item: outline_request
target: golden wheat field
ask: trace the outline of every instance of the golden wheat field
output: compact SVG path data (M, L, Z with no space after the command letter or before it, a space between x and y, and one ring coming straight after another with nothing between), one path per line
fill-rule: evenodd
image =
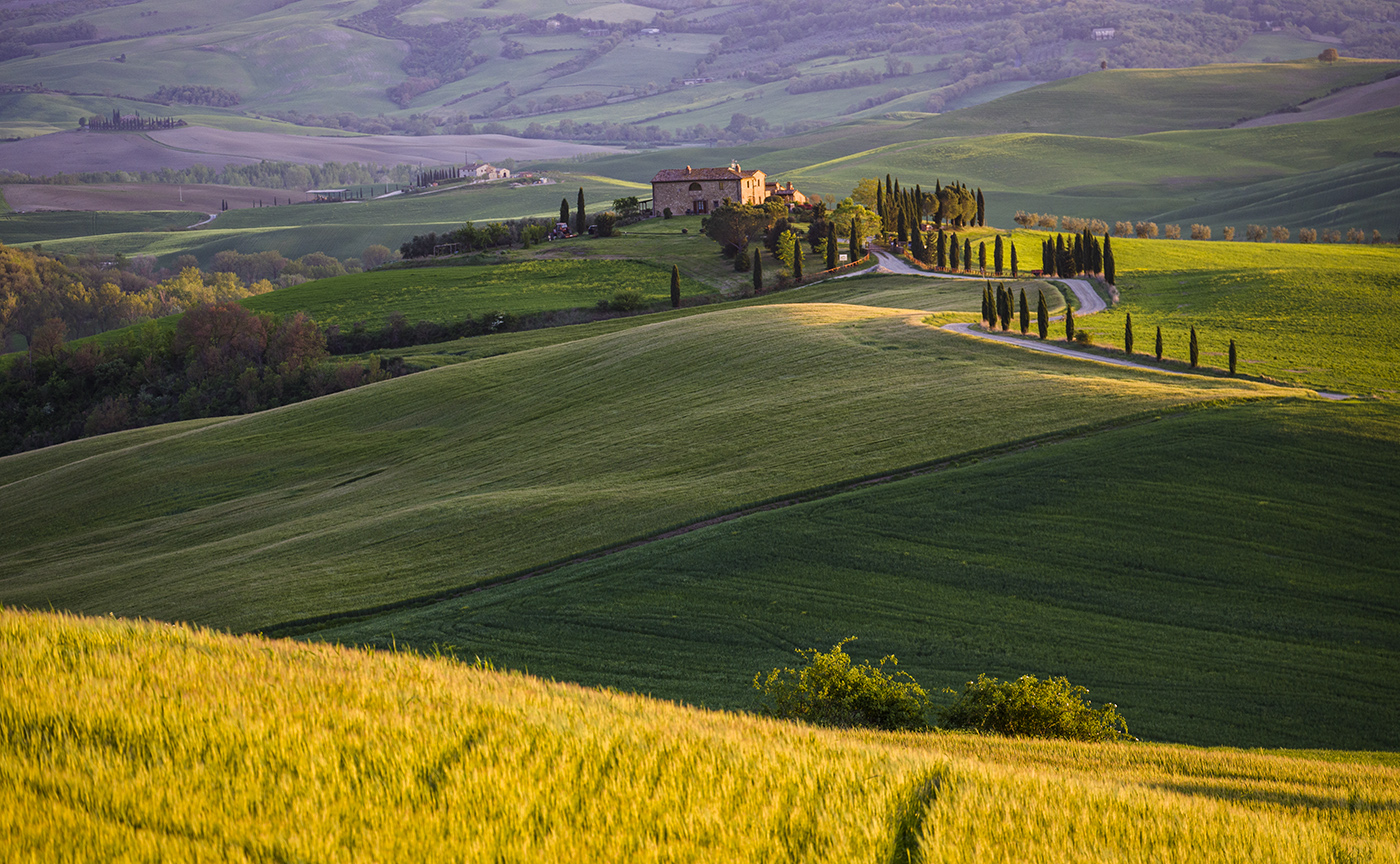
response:
M1251 752L1140 744L1089 745L1001 739L944 733L904 734L826 730L566 685L437 658L226 635L177 625L4 610L0 617L0 846L10 861L970 861L1395 861L1400 847L1400 769L1380 756Z

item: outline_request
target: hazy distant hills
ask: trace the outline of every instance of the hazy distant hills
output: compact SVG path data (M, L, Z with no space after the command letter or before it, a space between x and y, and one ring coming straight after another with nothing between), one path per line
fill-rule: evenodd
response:
M324 124L356 131L422 134L517 131L576 140L749 140L892 111L938 112L1002 96L1035 82L1063 78L1108 65L1112 68L1182 67L1217 61L1252 61L1310 57L1331 45L1348 57L1393 57L1397 55L1396 1L1358 0L1339 10L1317 0L1290 3L1288 12L1263 2L1234 4L1218 0L1192 5L1123 2L976 4L951 0L903 3L763 0L724 4L686 0L646 0L634 3L594 0L260 0L215 4L176 0L70 0L48 3L0 2L0 134L24 136L74 127L81 116L111 112L193 115L228 125L250 115Z

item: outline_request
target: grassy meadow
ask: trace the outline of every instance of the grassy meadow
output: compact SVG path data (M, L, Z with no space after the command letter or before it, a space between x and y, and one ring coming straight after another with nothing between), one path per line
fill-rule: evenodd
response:
M823 302L723 309L442 368L262 413L238 417L56 467L48 451L0 459L10 480L0 508L0 596L5 602L192 620L242 630L450 591L784 494L1129 415L1197 402L1274 395L1275 388L1219 379L1179 379L1020 353L930 328L922 311Z
M1189 328L1197 328L1203 365L1226 368L1229 339L1237 340L1241 373L1312 388L1395 400L1397 391L1396 357L1400 355L1400 327L1390 312L1400 292L1400 247L1372 245L1177 241L1113 238L1121 301L1105 312L1076 322L1093 335L1094 343L1122 348L1125 314L1133 315L1136 353L1151 354L1156 326L1162 326L1166 356L1182 361L1188 357ZM1037 255L1041 233L1016 232L1019 255Z
M1166 857L1227 862L1394 861L1400 844L1400 767L1362 754L1248 752L1137 744L1093 745L1008 740L964 735L843 732L704 711L604 690L590 690L408 655L225 636L184 626L0 611L0 642L7 660L0 675L0 787L9 806L0 809L0 835L18 860L106 861L120 858L249 861L275 860L836 861L1090 860L1151 861Z
M280 315L304 310L320 324L346 327L362 321L378 327L392 313L403 313L411 323L421 320L450 322L495 311L523 314L593 306L623 289L640 290L651 304L667 301L670 296L670 271L657 265L636 261L611 260L591 261L541 260L488 266L438 267L376 271L324 279L249 298L244 305L256 310ZM707 286L683 275L681 281L682 297L707 293Z
M984 671L1002 677L1063 675L1090 688L1091 698L1116 702L1138 737L1209 745L1400 749L1400 696L1390 684L1400 672L1400 641L1390 612L1400 600L1393 576L1400 543L1386 528L1400 518L1393 490L1400 482L1400 414L1391 406L1289 400L1174 413L1042 446L963 461L940 471L751 516L434 604L299 631L320 640L450 651L539 675L718 707L750 709L759 703L750 683L755 672L793 663L792 650L860 637L848 650L859 659L892 655L930 691L959 686Z

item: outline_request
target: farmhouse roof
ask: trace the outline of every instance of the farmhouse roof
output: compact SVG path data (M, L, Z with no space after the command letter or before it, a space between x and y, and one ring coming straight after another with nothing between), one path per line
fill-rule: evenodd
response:
M764 173L757 170L751 170L741 169L737 165L721 168L710 168L692 169L689 165L684 169L664 169L658 172L653 179L652 183L669 182L685 182L703 180L724 180L753 177Z

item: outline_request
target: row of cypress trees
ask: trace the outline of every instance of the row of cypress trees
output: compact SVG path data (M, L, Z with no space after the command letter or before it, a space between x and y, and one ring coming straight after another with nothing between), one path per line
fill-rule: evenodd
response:
M982 299L982 322L990 329L1000 328L1003 332L1010 330L1012 316L1016 314L1019 306L1018 324L1021 335L1029 334L1030 314L1024 286L1020 289L1019 303L1011 290L1006 289L1003 283L998 283L994 294L989 280L984 289ZM1048 338L1049 322L1048 307L1042 290L1038 292L1036 319L1039 338L1043 340ZM1199 341L1196 329L1193 325L1190 329L1188 349L1190 368L1199 368ZM1124 353L1131 357L1134 352L1134 336L1131 312L1126 314L1124 336ZM1075 342L1076 330L1072 307L1067 306L1065 317L1066 342ZM1236 374L1239 353L1234 338L1229 340L1228 361L1230 375ZM1154 351L1157 361L1163 360L1164 343L1161 329L1159 325L1156 329Z
M907 186L901 189L898 179L887 174L883 185L876 183L876 210L882 219L883 231L892 233L901 245L913 243L923 246L922 227L925 213L930 213L934 222L941 226L945 221L953 227L985 226L985 199L979 187L974 194L966 185L956 182L945 188L936 178L934 191L926 194L918 183L911 191Z
M1048 237L1042 244L1042 273L1062 277L1073 277L1085 273L1099 274L1110 284L1116 284L1116 271L1110 236L1106 231L1102 243L1086 228L1083 232L1074 234L1072 240L1067 240L1062 234L1057 234L1052 242Z

